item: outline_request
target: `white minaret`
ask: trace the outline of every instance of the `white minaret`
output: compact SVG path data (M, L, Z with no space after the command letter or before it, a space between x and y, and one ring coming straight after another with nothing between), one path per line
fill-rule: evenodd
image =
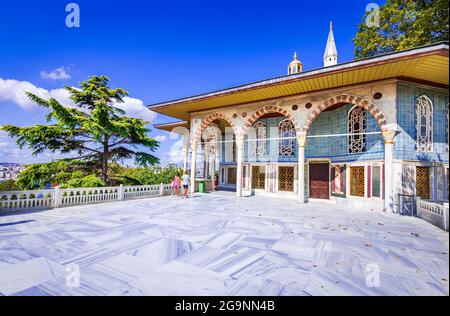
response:
M324 63L324 67L332 66L337 64L338 55L337 51L333 32L332 21L330 21L330 29L327 41L325 52L323 57Z

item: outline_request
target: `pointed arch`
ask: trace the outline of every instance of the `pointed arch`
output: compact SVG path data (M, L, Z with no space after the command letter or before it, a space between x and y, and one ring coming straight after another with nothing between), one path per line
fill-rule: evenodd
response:
M203 130L209 126L214 121L218 119L222 119L226 121L232 128L235 136L237 133L236 127L232 119L225 115L221 113L216 112L209 115L204 118L203 118L202 122L198 128L197 128L195 133L194 136L194 140L200 143Z
M344 103L349 104L353 104L367 110L374 118L382 133L388 131L387 123L388 125L387 117L381 108L373 102L369 100L359 96L343 94L327 99L326 101L319 105L309 112L304 127L303 125L302 132L306 135L314 121L318 117L320 113L333 106L339 104Z
M300 135L301 130L300 126L294 116L291 112L279 106L273 105L267 105L258 109L248 116L243 128L243 135L247 135L249 130L258 119L262 116L266 114L274 113L278 113L284 116L291 121L295 129L297 137Z

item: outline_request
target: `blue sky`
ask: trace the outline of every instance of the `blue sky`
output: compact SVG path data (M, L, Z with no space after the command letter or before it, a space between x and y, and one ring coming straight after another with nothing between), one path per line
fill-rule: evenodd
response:
M131 115L146 117L156 123L169 122L171 118L144 112L143 105L169 100L285 74L287 66L295 50L306 70L320 67L328 33L329 21L333 20L334 30L340 62L353 60L353 38L369 1L221 1L125 1L83 0L69 1L17 0L1 3L0 11L0 125L9 124L25 126L44 122L44 111L23 100L16 90L32 87L47 96L60 96L62 85L75 85L93 75L106 75L110 77L112 87L121 87L129 92L128 108ZM51 160L55 155L30 156L27 150L20 151L4 134L0 134L0 162L16 162L25 163ZM165 164L176 151L173 144L177 141L169 138L167 133L153 129L151 135L163 140L156 154ZM80 11L80 28L67 28L65 6L71 2L78 3Z

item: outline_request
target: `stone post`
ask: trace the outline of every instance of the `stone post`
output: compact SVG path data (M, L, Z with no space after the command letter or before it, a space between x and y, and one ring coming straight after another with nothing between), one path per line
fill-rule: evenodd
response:
M449 215L449 203L444 203L443 216L443 226L445 231L449 231L448 223L449 219L448 217Z
M124 199L124 189L123 184L120 184L119 188L118 186L118 199L119 201L123 201Z
M62 192L59 186L54 189L53 203L53 207L56 208L57 208L61 207L62 201Z

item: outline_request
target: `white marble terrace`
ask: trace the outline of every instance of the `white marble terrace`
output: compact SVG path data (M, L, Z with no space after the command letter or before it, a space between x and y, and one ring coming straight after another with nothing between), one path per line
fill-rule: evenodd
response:
M295 201L261 197L236 198L232 192L230 196L211 193L184 200L177 197L165 197L62 208L32 213L4 216L0 217L0 294L5 295L449 295L449 234L418 218L375 212L345 209L332 204L312 202L302 205ZM380 269L380 287L367 287L366 282L367 264L377 264ZM80 287L67 284L67 264L76 263L80 269Z

